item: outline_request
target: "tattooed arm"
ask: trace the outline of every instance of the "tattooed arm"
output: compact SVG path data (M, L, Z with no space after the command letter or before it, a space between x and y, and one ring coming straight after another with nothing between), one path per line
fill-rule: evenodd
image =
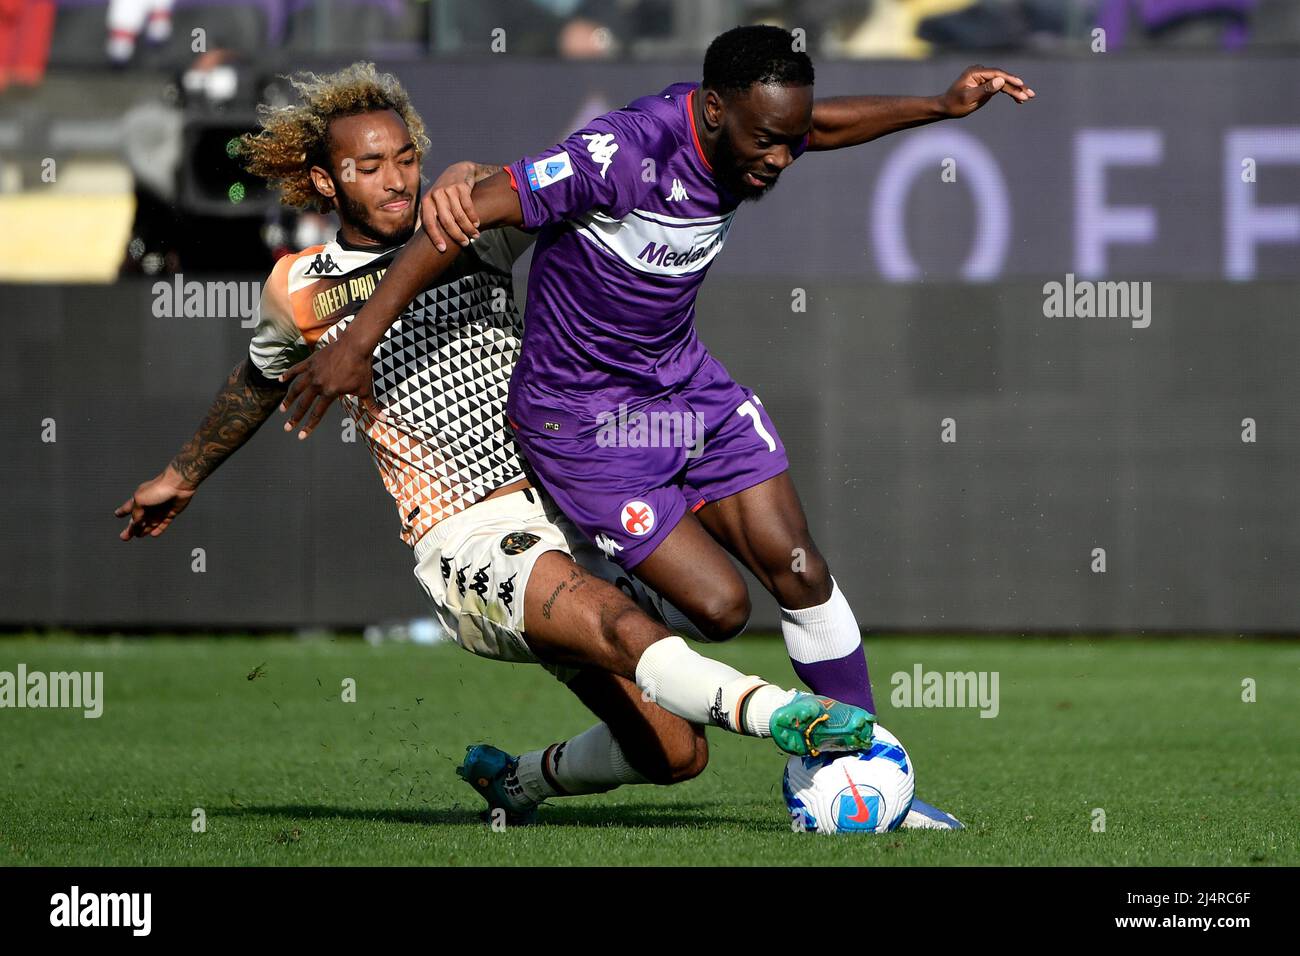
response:
M213 402L206 417L195 434L168 465L190 488L195 488L227 458L250 438L277 407L287 388L277 380L265 378L246 357L232 372Z
M130 522L118 535L123 541L142 536L159 536L188 504L199 485L227 458L243 445L277 408L288 387L277 381L265 378L247 358L233 369L195 434L159 475L139 486L131 497L113 512L119 517L130 516Z

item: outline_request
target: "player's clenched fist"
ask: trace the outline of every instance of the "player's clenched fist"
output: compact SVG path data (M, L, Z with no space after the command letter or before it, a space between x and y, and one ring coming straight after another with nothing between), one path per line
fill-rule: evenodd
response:
M422 200L421 217L424 229L439 252L446 252L449 241L464 246L479 235L479 218L475 212L471 196L474 182L478 179L479 165L472 162L460 162L451 166L439 176Z
M134 494L114 511L116 517L129 516L129 524L119 533L119 538L124 541L143 536L159 536L188 505L197 488L187 482L169 465L160 475L139 485Z
M967 115L978 109L999 92L1003 92L1019 103L1025 103L1036 95L1020 78L1001 69L976 65L968 68L940 98L941 107L947 117L957 118Z

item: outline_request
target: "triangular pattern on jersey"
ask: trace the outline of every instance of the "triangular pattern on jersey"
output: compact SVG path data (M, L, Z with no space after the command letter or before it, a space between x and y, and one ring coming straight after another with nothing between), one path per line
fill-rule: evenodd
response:
M343 402L362 432L386 487L397 503L404 541L413 545L432 525L482 499L487 493L522 476L521 458L505 414L510 378L520 351L522 320L515 309L510 281L498 274L482 270L422 292L382 339L373 356L374 400L384 413L381 421L366 413L355 399L346 395ZM350 315L336 323L319 338L317 348L334 341L351 320ZM495 289L504 289L506 307L498 311L492 307Z

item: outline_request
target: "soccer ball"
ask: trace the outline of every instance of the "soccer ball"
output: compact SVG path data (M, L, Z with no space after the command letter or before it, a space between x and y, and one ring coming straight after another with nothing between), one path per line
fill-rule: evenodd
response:
M816 757L789 757L783 776L783 793L795 830L818 833L887 832L896 829L910 810L915 790L915 775L911 760L897 738L883 727L876 725L870 751L824 753Z

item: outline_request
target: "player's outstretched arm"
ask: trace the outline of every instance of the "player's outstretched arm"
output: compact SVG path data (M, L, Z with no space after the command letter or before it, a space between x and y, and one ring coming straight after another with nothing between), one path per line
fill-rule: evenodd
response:
M333 342L313 353L310 357L286 370L280 380L290 384L281 408L290 413L284 429L288 431L302 424L297 437L305 439L322 419L331 403L341 394L354 395L370 408L373 385L371 355L387 330L413 299L446 271L462 250L455 244L440 252L422 228L404 245L355 319ZM523 224L519 199L505 173L496 173L473 185L471 205L482 229Z
M978 109L999 93L1004 93L1020 104L1032 99L1036 94L1020 78L1003 70L976 65L966 69L948 90L938 96L928 97L904 96L872 96L840 97L816 100L813 109L813 126L809 139L808 150L829 150L858 145L891 133L941 120L964 117Z
M202 481L249 439L274 411L284 395L285 387L277 381L265 379L247 358L234 369L213 401L205 418L193 436L158 476L143 483L114 513L117 517L129 516L129 523L118 536L125 541L135 537L160 536L186 506Z

